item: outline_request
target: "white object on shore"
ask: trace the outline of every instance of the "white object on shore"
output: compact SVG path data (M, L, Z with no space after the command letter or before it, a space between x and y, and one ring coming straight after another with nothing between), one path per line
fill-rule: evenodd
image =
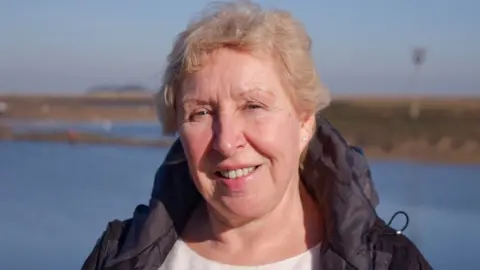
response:
M8 109L8 104L6 102L0 101L0 115L2 115L6 113Z

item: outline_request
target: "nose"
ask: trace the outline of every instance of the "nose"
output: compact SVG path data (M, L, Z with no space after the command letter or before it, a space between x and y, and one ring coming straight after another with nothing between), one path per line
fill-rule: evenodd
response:
M213 140L212 145L213 149L220 153L225 157L230 157L234 155L236 151L237 151L245 146L246 142L245 138L242 131L243 126L240 121L236 120L234 117L224 116L219 116L214 120L213 129Z

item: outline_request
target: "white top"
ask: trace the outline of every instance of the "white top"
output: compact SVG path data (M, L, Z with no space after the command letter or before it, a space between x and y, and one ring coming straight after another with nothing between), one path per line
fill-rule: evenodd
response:
M288 270L294 269L297 270L305 270L320 269L320 244L309 250L299 255L277 262L269 264L257 266L236 266L224 264L209 260L199 255L194 251L182 240L177 240L174 246L167 256L167 258L159 269L160 270Z

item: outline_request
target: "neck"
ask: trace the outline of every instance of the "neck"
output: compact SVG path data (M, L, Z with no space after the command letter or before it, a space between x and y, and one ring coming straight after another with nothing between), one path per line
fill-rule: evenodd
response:
M321 238L321 214L317 205L308 193L301 182L299 180L292 181L285 194L277 206L270 212L259 219L241 224L228 224L215 216L212 211L208 211L209 228L214 242L230 250L253 249L259 249L278 246L297 245L298 249L306 250L314 246L320 242Z

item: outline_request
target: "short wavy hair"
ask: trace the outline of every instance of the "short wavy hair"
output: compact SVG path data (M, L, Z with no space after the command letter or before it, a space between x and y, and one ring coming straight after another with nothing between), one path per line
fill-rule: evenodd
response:
M228 2L218 2L208 5L206 9L190 22L185 30L179 34L174 42L172 50L168 56L166 69L163 76L163 83L156 97L157 113L165 135L174 134L177 130L175 103L175 97L181 87L184 80L191 74L201 69L204 65L203 60L205 56L220 48L225 48L247 52L260 57L271 57L274 61L285 88L298 112L309 113L316 113L329 105L331 99L330 92L321 82L316 70L311 51L311 40L302 24L298 21L288 12L281 10L266 10L249 1L232 1Z

